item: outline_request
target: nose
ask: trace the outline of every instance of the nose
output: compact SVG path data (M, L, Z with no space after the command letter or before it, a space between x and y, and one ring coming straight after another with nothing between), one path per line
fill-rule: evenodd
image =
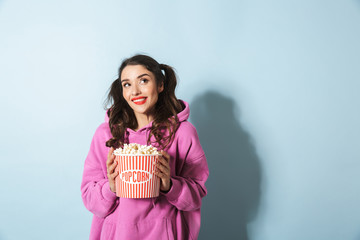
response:
M133 84L132 87L131 92L133 96L139 95L141 92L139 86L137 84Z

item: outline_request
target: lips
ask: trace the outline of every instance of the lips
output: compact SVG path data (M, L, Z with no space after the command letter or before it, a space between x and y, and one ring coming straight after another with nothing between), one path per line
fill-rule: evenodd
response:
M147 97L138 97L131 99L131 101L138 105L141 105L145 103L147 99Z

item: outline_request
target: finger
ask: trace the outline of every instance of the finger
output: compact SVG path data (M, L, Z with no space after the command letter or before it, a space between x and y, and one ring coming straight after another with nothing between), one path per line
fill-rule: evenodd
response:
M118 171L114 171L113 173L107 173L107 176L109 180L114 180L115 178L119 173Z
M160 171L170 173L170 166L166 163L168 162L160 162L160 161L156 163L155 164L156 169L159 169Z
M155 175L162 179L163 180L170 179L168 178L170 177L165 174L159 171L155 171Z
M117 166L117 162L115 160L114 163L109 166L108 171L110 173L111 173L115 170Z
M163 150L161 150L160 153L168 162L170 159L170 155L166 152Z
M108 154L108 157L106 163L106 164L108 168L110 164L111 165L114 161L115 159L115 155L112 155Z
M115 161L116 163L115 158L115 157L111 157L107 160L106 165L106 166L108 170Z
M163 165L161 165L157 164L156 166L158 171L166 175L167 176L171 175L170 174L170 172L168 168L167 168Z
M170 178L171 174L170 171L171 170L162 165L158 165L157 167L156 165L156 169L155 172L159 172L159 173L164 175L164 177Z
M111 179L114 179L118 176L119 172L117 171L113 172L115 173L110 174Z
M111 147L108 153L108 158L113 154L114 150L114 149L115 148Z
M158 157L158 163L159 163L167 167L169 167L169 165L168 161L165 161L167 160L162 157Z

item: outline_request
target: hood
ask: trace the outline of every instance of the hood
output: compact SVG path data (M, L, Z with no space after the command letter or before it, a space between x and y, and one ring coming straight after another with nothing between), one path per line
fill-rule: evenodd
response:
M189 105L186 101L180 100L179 100L183 106L183 110L179 113L177 115L179 119L179 123L180 122L186 121L189 117L190 113ZM150 128L151 128L152 124L152 122L150 122L150 123L141 129L137 130L139 131L143 129ZM109 122L109 118L107 113L106 111L105 118L105 122L107 123Z

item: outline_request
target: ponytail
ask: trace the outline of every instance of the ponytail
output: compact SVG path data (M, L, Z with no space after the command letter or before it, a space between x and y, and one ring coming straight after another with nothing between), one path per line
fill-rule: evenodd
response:
M165 79L163 85L164 83L164 94L166 95L165 98L171 101L171 104L177 109L181 109L181 106L175 96L175 89L177 85L177 80L175 72L172 67L169 66L165 64L160 64L160 69L164 71L164 75ZM175 118L177 118L177 116L175 113Z

